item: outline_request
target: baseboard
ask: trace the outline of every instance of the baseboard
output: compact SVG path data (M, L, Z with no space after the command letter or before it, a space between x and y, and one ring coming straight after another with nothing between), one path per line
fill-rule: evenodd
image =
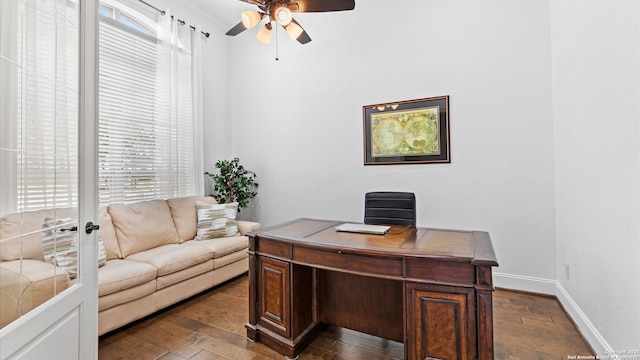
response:
M493 272L494 285L499 288L536 293L541 294L555 296L577 327L579 331L590 346L597 354L601 356L608 355L610 359L615 359L615 356L611 356L612 349L593 324L579 307L560 283L556 280L501 273Z
M618 358L604 338L601 335L593 324L583 312L560 283L556 281L556 296L559 301L580 331L582 335L597 355L603 356L607 355L607 359L616 359Z
M556 287L557 281L548 279L516 275L494 272L493 275L494 284L496 287L508 289L542 294L556 296Z

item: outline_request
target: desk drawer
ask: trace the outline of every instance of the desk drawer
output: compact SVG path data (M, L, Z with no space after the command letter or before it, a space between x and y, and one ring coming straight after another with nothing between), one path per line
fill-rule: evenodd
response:
M471 264L467 262L458 262L429 259L407 259L407 277L424 280L465 284L475 284L475 267Z
M324 266L329 268L338 269L375 274L391 276L402 276L402 261L398 259L383 258L345 253L341 251L327 251L293 247L293 260L307 265Z
M291 245L286 243L258 237L256 240L256 250L260 253L265 255L269 255L282 258L291 259Z

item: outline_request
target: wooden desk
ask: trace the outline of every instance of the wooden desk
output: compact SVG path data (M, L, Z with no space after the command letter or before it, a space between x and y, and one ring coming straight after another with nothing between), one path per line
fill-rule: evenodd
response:
M385 236L337 232L334 228L344 222L309 219L300 219L249 234L249 321L246 325L248 338L266 344L282 354L292 358L298 355L328 323L405 343L405 359L493 359L492 285L492 266L498 266L488 233L395 226Z

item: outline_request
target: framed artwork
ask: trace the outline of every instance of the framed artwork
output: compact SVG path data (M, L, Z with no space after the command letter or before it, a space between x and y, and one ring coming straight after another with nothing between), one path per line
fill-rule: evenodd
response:
M363 106L364 142L364 165L439 163L450 163L449 128L449 95L436 97Z

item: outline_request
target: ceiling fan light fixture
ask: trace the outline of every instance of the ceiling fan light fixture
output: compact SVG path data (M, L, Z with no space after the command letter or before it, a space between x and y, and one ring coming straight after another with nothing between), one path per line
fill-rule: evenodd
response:
M243 11L241 15L241 20L244 26L248 29L252 28L258 24L262 18L262 15L257 11Z
M257 40L266 45L270 43L272 34L271 32L272 28L271 23L266 23L265 26L260 29L256 36Z
M293 17L291 12L288 8L284 6L281 6L276 9L274 13L275 15L275 19L278 23L284 27L288 26L292 21Z
M285 27L285 28L288 34L292 40L297 40L304 31L302 27L296 23L292 22Z

